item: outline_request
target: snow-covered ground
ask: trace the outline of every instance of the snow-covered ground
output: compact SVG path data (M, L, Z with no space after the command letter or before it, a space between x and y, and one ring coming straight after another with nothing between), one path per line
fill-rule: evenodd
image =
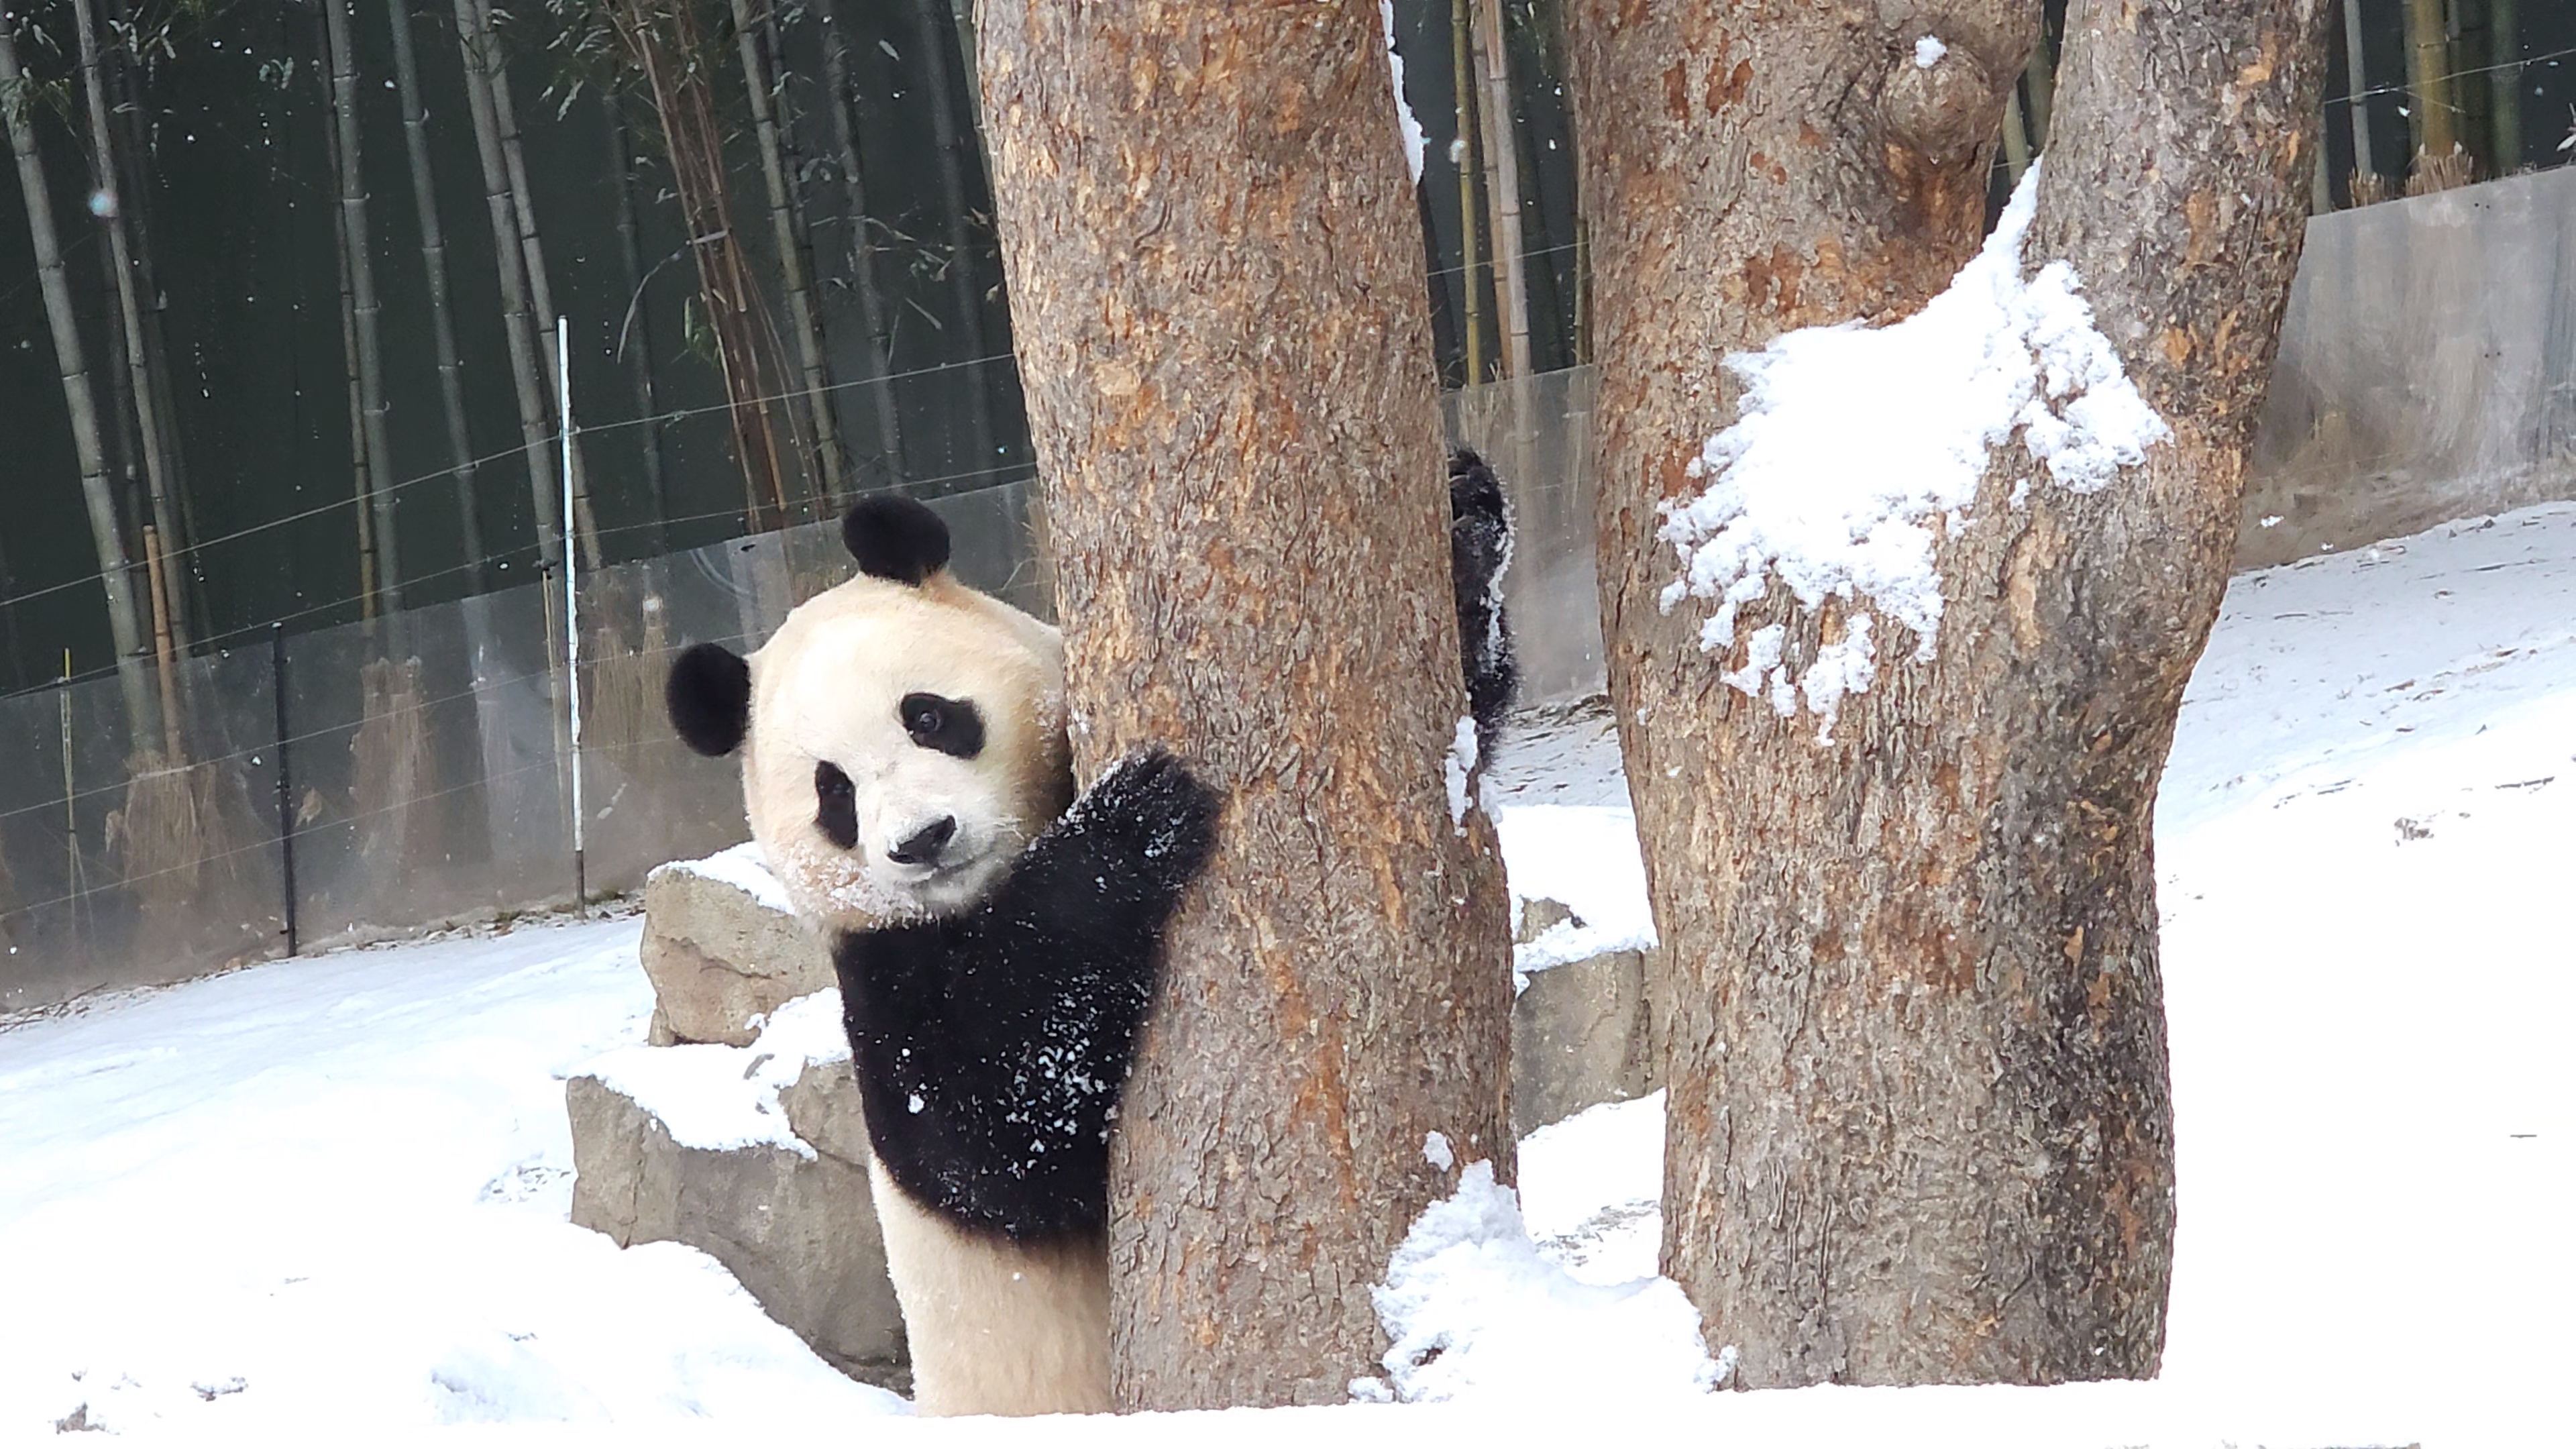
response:
M1459 1402L1025 1425L901 1420L901 1403L829 1371L701 1254L668 1244L622 1251L566 1222L570 1152L559 1078L606 1052L641 1042L650 1005L630 920L546 926L279 964L0 1028L0 1443L79 1426L166 1436L358 1441L437 1424L517 1423L511 1438L617 1443L638 1422L972 1442L1122 1445L1559 1437L1607 1428L1743 1446L2568 1444L2576 1435L2559 1376L2575 1354L2576 1257L2564 1227L2576 1178L2576 1095L2560 1036L2576 1005L2567 874L2576 833L2576 508L2560 505L2240 579L2188 700L2158 823L2183 1197L2169 1353L2160 1382L2047 1389L1822 1390L1704 1396L1689 1391L1696 1349L1652 1274L1661 1108L1655 1099L1592 1111L1523 1144L1525 1240L1495 1199L1437 1225L1474 1250L1425 1323L1472 1324L1483 1337L1442 1355ZM1616 833L1625 798L1602 717L1570 712L1507 748L1489 787L1520 893L1566 900L1595 930L1638 930L1636 863Z

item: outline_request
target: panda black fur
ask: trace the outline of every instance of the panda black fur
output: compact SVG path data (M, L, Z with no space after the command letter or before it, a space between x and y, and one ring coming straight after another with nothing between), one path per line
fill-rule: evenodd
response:
M1502 583L1512 561L1514 534L1507 500L1498 478L1478 453L1461 447L1452 454L1449 465L1453 579L1464 675L1479 746L1479 759L1488 761L1518 686L1517 664L1502 597Z
M1154 989L1164 928L1212 852L1218 799L1168 752L1146 751L1118 763L1075 802L1062 713L1062 644L1056 630L951 578L946 526L922 504L891 497L863 501L844 522L844 538L862 573L799 607L750 661L712 644L684 651L668 679L667 704L677 733L702 754L744 753L746 807L765 856L803 915L829 933L871 1142L874 1197L911 1345L917 1408L924 1414L1090 1411L1108 1409L1107 1136ZM1480 740L1488 749L1510 699L1514 669L1496 581L1509 559L1509 522L1500 488L1479 458L1463 453L1451 463L1452 544L1464 670Z
M877 1159L905 1194L962 1226L1022 1241L1100 1232L1105 1224L1108 1127L1152 993L1158 948L1165 925L1212 850L1217 801L1175 759L1158 751L1126 760L1109 772L1016 860L993 893L969 913L842 933L833 953Z

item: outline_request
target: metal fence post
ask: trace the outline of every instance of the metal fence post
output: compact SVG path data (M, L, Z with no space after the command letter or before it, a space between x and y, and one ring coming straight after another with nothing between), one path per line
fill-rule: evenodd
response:
M287 956L299 954L299 942L294 844L295 833L289 754L289 721L285 687L286 667L282 623L271 623L272 690L275 721L275 802L280 851L284 932Z
M564 611L566 650L571 822L576 915L587 918L586 851L583 787L579 625L577 603L577 536L572 448L574 431L567 318L559 316L556 333L564 536Z

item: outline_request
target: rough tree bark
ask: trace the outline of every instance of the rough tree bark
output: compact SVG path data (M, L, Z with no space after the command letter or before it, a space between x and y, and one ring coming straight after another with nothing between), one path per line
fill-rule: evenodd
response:
M1162 997L1127 1096L1113 1172L1113 1348L1118 1401L1151 1409L1340 1399L1384 1346L1368 1292L1420 1208L1456 1181L1424 1155L1432 1130L1509 1177L1507 910L1491 827L1474 812L1452 827L1443 767L1465 707L1447 575L1446 518L1420 234L1398 141L1376 6L1034 1L986 8L980 60L1015 329L1057 554L1075 754L1087 774L1127 747L1166 741L1228 793L1218 862L1174 929Z
M2224 587L2247 446L2300 238L2326 0L2077 0L2027 259L2071 261L2130 375L2175 434L2094 495L2034 483L2024 507L2007 500L2036 471L2017 441L1996 453L1973 506L1935 554L1945 598L1934 658L1916 662L1903 626L1884 627L1876 685L1844 701L1832 739L1719 681L1747 655L1700 652L1701 606L1657 607L1679 564L1657 537L1658 505L1698 490L1685 468L1738 402L1720 359L1796 326L1907 314L1944 284L1978 243L1985 162L2004 92L2030 52L2038 6L1959 3L1898 28L1774 17L1755 30L1717 0L1584 0L1574 27L1602 357L1600 564L1612 686L1673 1006L1663 1262L1703 1311L1713 1344L1739 1348L1738 1384L2072 1379L2152 1374L2160 1356L2174 1208L2151 838L2153 802L2178 707ZM1840 608L1805 609L1777 585L1738 625L1785 623L1787 659L1802 664L1845 628ZM1933 65L1916 64L1923 33L1948 46Z

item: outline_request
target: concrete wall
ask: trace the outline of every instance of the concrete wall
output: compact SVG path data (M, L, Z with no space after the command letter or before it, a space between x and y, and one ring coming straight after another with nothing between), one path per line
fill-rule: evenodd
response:
M2310 223L2248 486L2239 568L2253 568L2411 533L2446 520L2576 497L2576 168L2561 168L2320 217Z

